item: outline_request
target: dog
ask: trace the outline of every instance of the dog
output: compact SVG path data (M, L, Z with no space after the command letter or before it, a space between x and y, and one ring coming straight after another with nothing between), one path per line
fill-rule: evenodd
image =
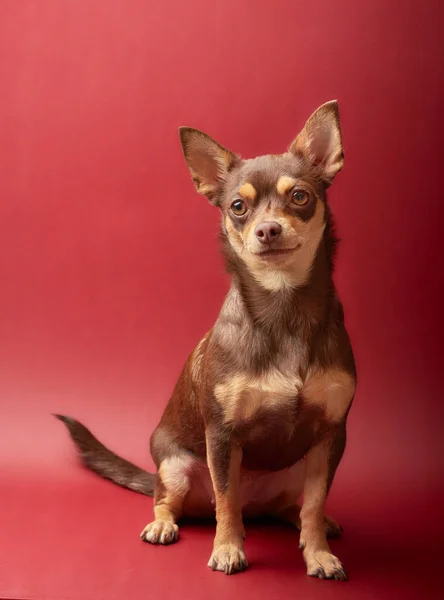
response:
M70 417L55 415L65 423L87 467L118 484L154 498L154 520L141 532L141 539L152 544L171 544L178 539L178 520L182 517L216 517L216 534L208 567L231 575L248 567L244 547L245 532L242 517L273 516L300 529L300 544L308 575L324 579L346 580L347 576L341 561L329 549L327 537L339 537L342 528L324 513L325 501L346 445L346 423L356 390L356 368L350 341L344 322L344 313L332 279L337 240L326 192L344 162L338 105L334 100L317 108L285 153L245 160L197 129L182 127L179 131L184 155L196 189L220 210L222 253L233 282L214 326L202 339L188 359L158 425L151 437L150 450L158 472L150 475L107 449L83 425Z

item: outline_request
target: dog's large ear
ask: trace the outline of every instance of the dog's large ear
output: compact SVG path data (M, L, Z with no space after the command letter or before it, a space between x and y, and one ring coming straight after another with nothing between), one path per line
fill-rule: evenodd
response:
M182 126L179 130L180 138L185 158L191 173L193 181L198 192L206 196L212 204L217 205L222 184L225 180L228 173L240 161L240 157L234 154L222 146L206 134L196 129Z
M344 157L342 145L338 105L337 101L333 100L322 105L312 114L299 134L292 143L289 149L292 153L303 156L306 161L318 168L321 177L328 185L332 182L336 174L342 169L344 161Z

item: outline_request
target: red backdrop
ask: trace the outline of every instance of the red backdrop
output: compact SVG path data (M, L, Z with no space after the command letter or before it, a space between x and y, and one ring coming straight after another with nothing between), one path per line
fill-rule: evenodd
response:
M415 585L433 582L438 538L444 534L438 497L443 490L442 312L443 208L441 187L443 74L442 4L439 0L302 2L286 0L165 1L3 0L0 5L0 407L0 494L0 596L19 598L144 598L158 590L160 597L232 594L272 598L303 590L306 596L365 598L419 597ZM104 483L80 468L65 432L48 414L61 411L81 419L119 453L151 468L147 442L187 355L215 319L227 288L217 244L218 213L194 192L176 134L179 125L197 126L244 156L283 151L315 107L335 97L340 102L346 161L329 195L343 242L336 276L355 350L359 373L359 389L349 422L349 445L332 491L331 507L346 529L345 539L333 546L349 568L350 585L306 579L294 532L277 526L253 526L247 545L252 567L246 574L230 579L206 570L213 528L184 526L182 543L165 550L140 544L136 536L151 516L151 501Z

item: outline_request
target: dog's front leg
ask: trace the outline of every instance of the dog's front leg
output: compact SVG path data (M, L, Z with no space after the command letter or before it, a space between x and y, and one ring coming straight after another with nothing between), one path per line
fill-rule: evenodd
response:
M218 429L210 427L206 430L207 459L215 495L217 524L213 550L208 566L214 570L225 572L228 575L244 570L248 565L244 551L244 539L245 535L242 520L242 510L240 496L240 470L242 459L242 449L235 444L228 432L222 432Z
M300 514L301 524L300 547L303 551L304 559L306 563L308 575L326 579L347 580L347 575L339 559L332 554L327 541L324 523L324 510L326 498L337 467L342 456L345 446L345 423L335 427L315 446L308 453L306 457L306 473L303 493L304 497Z

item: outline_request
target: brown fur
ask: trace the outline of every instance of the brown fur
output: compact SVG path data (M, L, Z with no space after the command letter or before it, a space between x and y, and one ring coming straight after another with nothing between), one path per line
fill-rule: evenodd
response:
M233 283L215 324L190 356L151 440L151 452L157 467L155 490L155 520L144 529L141 538L152 543L171 543L178 538L177 520L183 515L206 516L215 512L218 526L209 567L229 574L245 569L242 515L272 514L292 523L301 530L301 544L308 574L323 578L345 579L345 572L339 560L331 554L326 535L338 536L341 528L324 514L325 501L345 447L347 417L355 393L356 375L352 350L344 323L344 314L332 280L336 238L326 195L327 188L344 163L337 105L332 101L316 111L286 153L243 160L198 130L181 128L181 141L195 186L222 212L221 248ZM103 448L93 437L83 438L84 426L65 419L88 466L125 486L132 482L120 476L129 465L108 452L106 465L101 470ZM256 234L265 221L280 229L276 237L266 242ZM230 209L233 202L244 202L245 214L238 215ZM297 502L302 490L305 498L301 509Z
M121 486L149 496L153 496L155 485L155 476L143 470L115 454L98 441L87 428L77 421L69 417L61 415L53 415L65 424L75 444L86 467L87 467L101 476L114 482Z

